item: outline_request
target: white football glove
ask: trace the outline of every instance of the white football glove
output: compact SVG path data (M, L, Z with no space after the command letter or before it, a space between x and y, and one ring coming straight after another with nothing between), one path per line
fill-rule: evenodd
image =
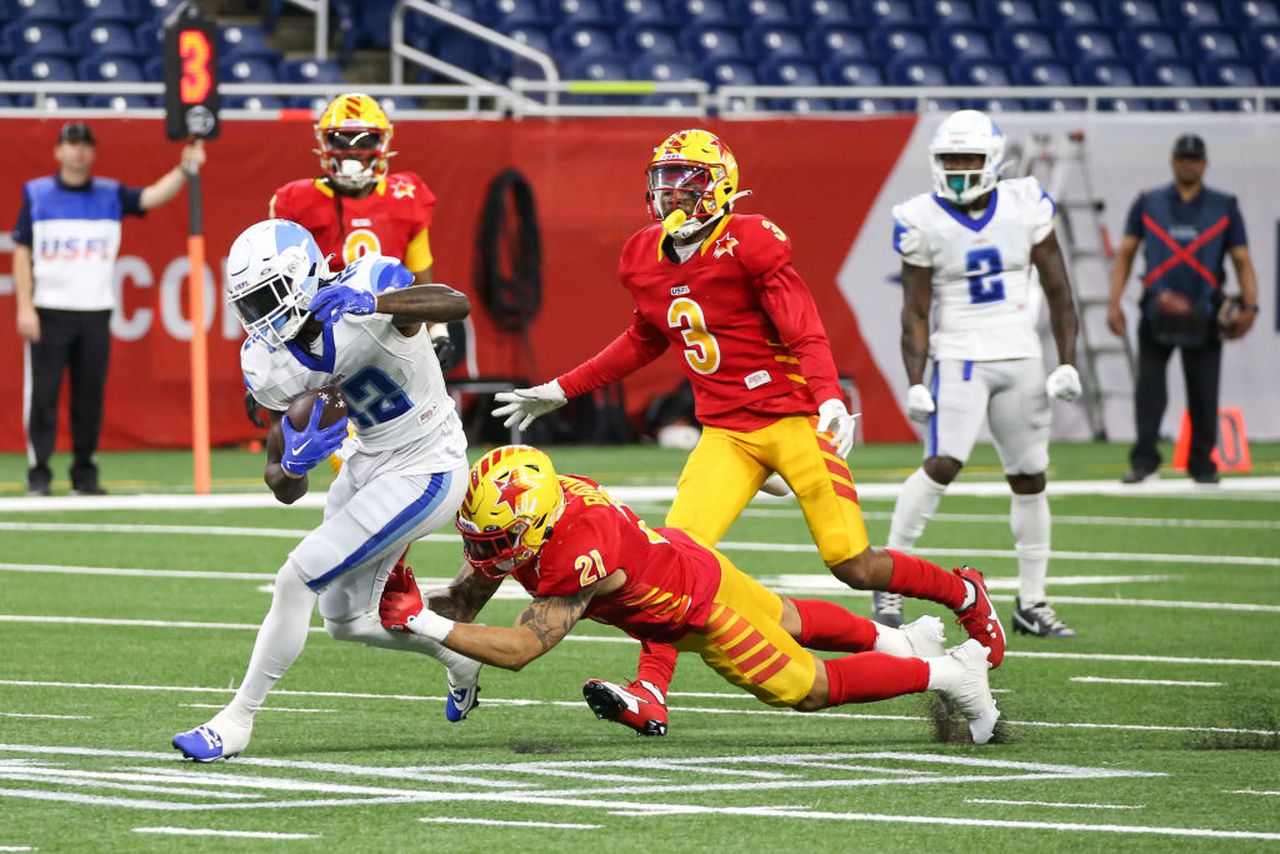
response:
M842 458L846 458L853 445L856 420L860 414L850 414L843 401L832 397L819 405L817 428L818 432L832 432L832 442L836 447L837 455Z
M454 627L455 622L432 611L428 607L424 607L418 614L410 617L405 622L405 629L411 633L427 637L438 642L443 643Z
M495 395L495 401L504 404L491 411L494 417L505 418L504 425L509 428L516 426L522 431L528 428L535 419L567 404L567 397L556 379L543 384L529 388L517 389L511 392L500 392Z
M1076 368L1069 364L1061 364L1046 378L1046 391L1049 396L1068 402L1076 400L1082 394L1082 385Z
M910 419L917 421L927 421L936 410L936 405L932 395L927 387L922 384L915 384L909 388L907 396L907 413Z

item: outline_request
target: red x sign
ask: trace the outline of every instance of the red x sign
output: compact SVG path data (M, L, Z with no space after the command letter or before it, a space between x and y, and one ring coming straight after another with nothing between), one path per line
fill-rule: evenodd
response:
M1144 214L1142 220L1147 229L1168 246L1174 254L1153 270L1149 271L1144 278L1144 285L1148 287L1170 270L1183 263L1193 268L1216 289L1219 284L1216 277L1195 258L1193 253L1227 227L1229 223L1229 217L1224 215L1216 222L1185 247L1181 245L1158 225L1148 214Z

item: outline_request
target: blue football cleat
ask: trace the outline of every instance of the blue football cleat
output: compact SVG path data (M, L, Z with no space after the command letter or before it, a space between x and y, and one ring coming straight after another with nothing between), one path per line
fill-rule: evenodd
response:
M451 684L446 700L445 714L448 721L456 723L462 721L472 709L479 705L478 695L480 690L478 684L473 682L467 686L457 687Z
M184 757L200 762L208 762L230 758L239 754L235 753L224 754L223 738L207 725L201 725L195 729L175 735L172 741L173 748L180 750Z

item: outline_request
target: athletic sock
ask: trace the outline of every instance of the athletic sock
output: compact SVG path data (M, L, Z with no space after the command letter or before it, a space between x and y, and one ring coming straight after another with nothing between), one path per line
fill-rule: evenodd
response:
M953 610L960 610L969 596L967 586L959 576L944 570L937 565L917 557L892 549L886 549L893 560L892 576L887 591L940 603Z
M824 662L829 686L827 706L875 701L926 690L929 682L929 665L921 658L904 658L877 652L865 652Z
M862 652L872 650L877 638L876 624L867 618L852 613L839 605L821 600L792 599L801 619L801 631L797 640L801 646L811 649L850 652Z
M1045 586L1050 547L1051 521L1049 505L1046 494L1041 492L1028 495L1013 494L1011 503L1010 524L1014 536L1019 572L1019 598L1022 606L1027 607L1046 601Z
M903 484L895 503L888 542L889 549L908 550L914 547L934 513L946 489L946 485L935 482L921 467L911 474Z
M671 645L650 641L642 641L642 649L638 665L636 681L646 681L651 683L665 694L669 688L678 658L678 651Z

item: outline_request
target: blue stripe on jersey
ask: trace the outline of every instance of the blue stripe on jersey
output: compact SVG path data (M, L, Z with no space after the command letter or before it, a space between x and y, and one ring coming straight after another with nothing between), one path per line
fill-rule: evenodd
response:
M963 379L966 383L971 380L974 363L972 360L966 360L963 369Z
M31 203L31 217L33 222L48 220L120 220L123 215L119 183L111 179L94 178L90 187L86 189L64 189L58 186L56 178L51 175L28 182L26 186Z
M893 249L900 255L905 254L901 245L901 239L907 232L907 228L900 223L899 221L895 220L892 238Z
M408 286L413 283L415 275L402 264L392 259L382 259L378 261L371 277L374 292L379 293Z
M935 411L930 415L926 457L937 456L938 444L938 430L937 426L938 416L939 366L936 361L933 368L930 392L934 399Z
M957 222L963 226L975 232L980 232L990 221L996 212L998 201L998 189L993 189L985 212L979 218L974 219L963 213L935 193L930 197L949 215Z
M1050 202L1052 209L1052 216L1057 216L1057 205L1055 201L1042 186L1041 189L1041 194L1040 198L1048 200Z
M307 583L312 590L319 590L337 577L366 562L427 519L448 495L452 475L447 472L433 474L426 489L421 496L406 507L335 567Z
M329 374L333 373L336 360L336 350L332 326L325 326L322 332L322 348L321 353L318 357L297 344L295 340L286 341L286 346L299 362L310 370Z

